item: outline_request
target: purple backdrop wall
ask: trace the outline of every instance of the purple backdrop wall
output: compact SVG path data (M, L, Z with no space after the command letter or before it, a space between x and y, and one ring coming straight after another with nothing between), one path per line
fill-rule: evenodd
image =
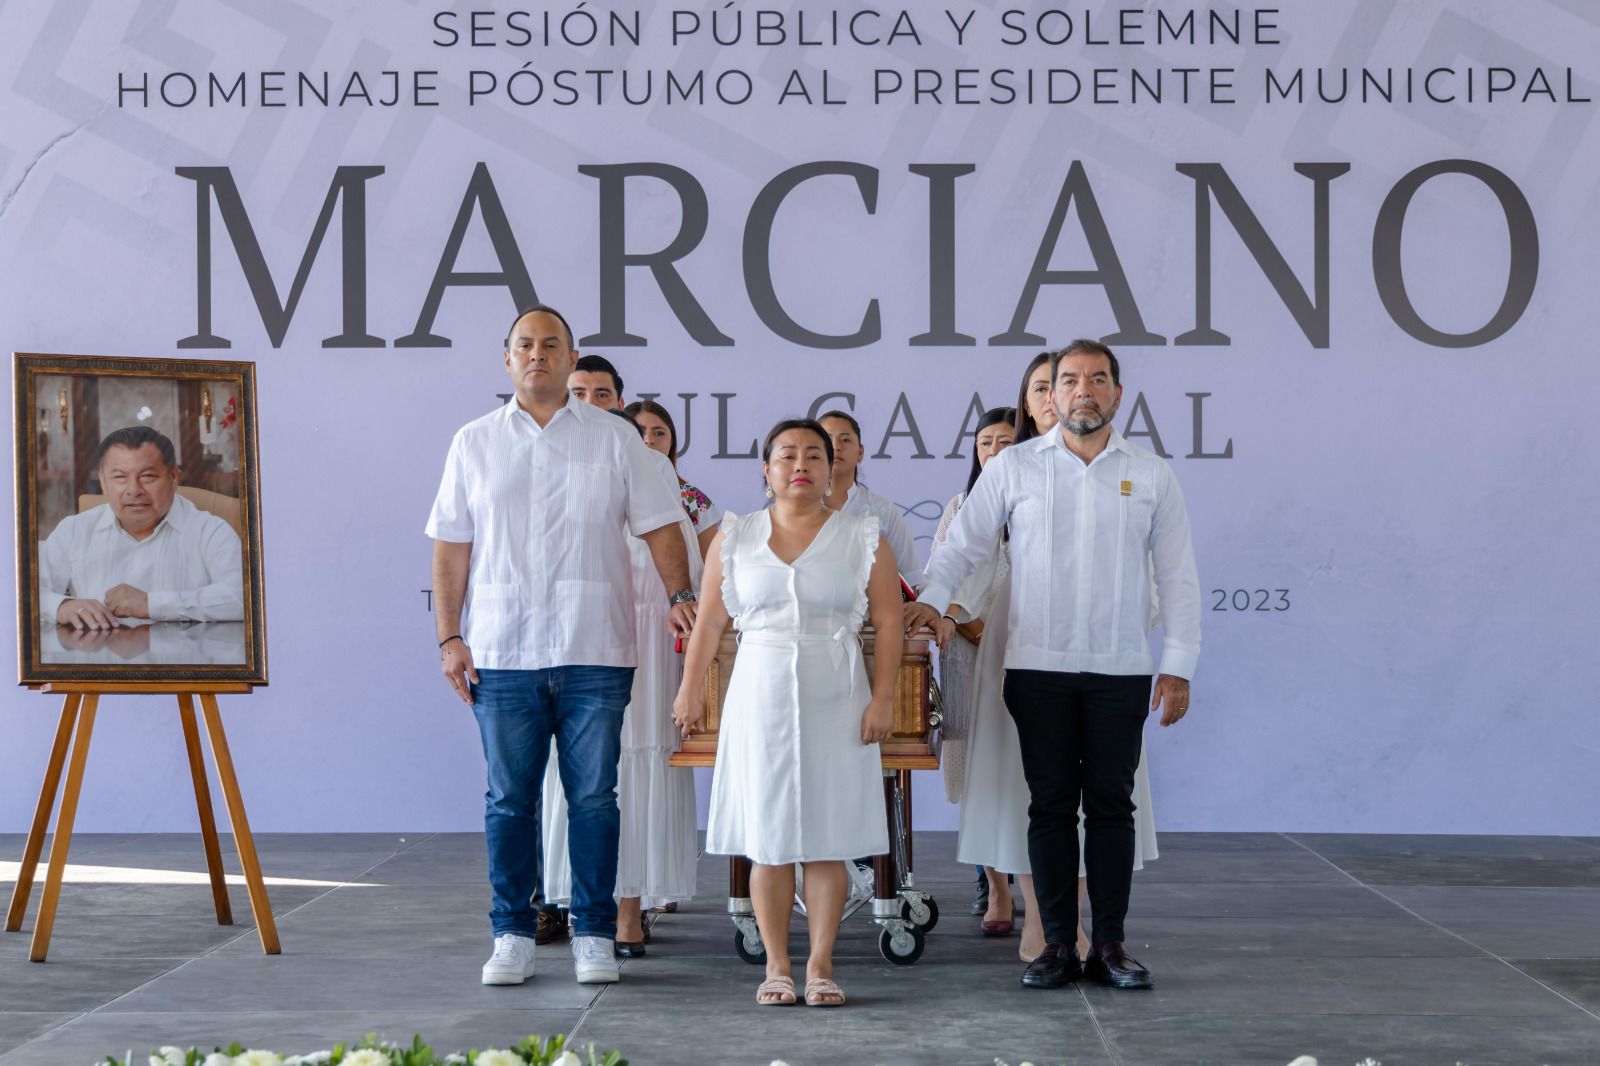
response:
M862 476L902 505L922 538L964 478L968 405L1009 403L1037 342L990 343L1025 328L1051 341L1131 332L1129 307L1162 342L1118 341L1128 391L1119 423L1170 453L1190 503L1207 611L1194 711L1180 728L1148 733L1157 822L1164 829L1600 833L1600 733L1581 678L1600 587L1595 551L1596 254L1600 16L1583 3L1345 2L1243 10L1242 41L1194 42L1155 39L1190 7L1145 5L1122 44L1115 6L1091 3L1060 19L985 5L944 10L920 5L856 24L863 37L910 22L918 36L877 44L837 43L797 43L828 29L826 4L784 5L786 44L716 43L710 5L616 5L624 34L575 47L559 37L564 6L489 18L488 47L471 47L471 17L444 4L202 3L86 2L1 9L0 332L12 350L250 358L258 363L271 688L224 704L255 823L262 830L472 829L480 825L481 757L473 723L436 674L422 526L451 433L506 391L499 346L518 291L507 236L534 287L587 334L601 331L605 301L643 345L591 342L623 368L630 394L663 393L690 421L683 471L734 511L759 505L757 462L737 457L771 422L831 393L852 393L872 452ZM116 699L101 717L78 825L82 830L182 830L194 825L177 726L162 700ZM221 207L210 205L212 329L232 346L179 347L198 323L196 181L177 168L225 168L283 298L339 167L384 168L346 187L279 344L274 344ZM53 700L16 690L0 706L0 832L24 828L55 721ZM733 342L714 346L647 268L602 280L602 224L615 224L633 253L666 248L695 214L693 187L704 191L705 235L673 265L710 325ZM1012 322L1075 163L1083 178L1043 268L1124 272L1128 297L1114 312L1113 284L1043 284L1023 328ZM1197 212L1196 163L1218 163L1282 259L1293 311L1217 193ZM817 176L780 201L767 242L750 223L772 181L794 165L834 160L872 167L871 177ZM441 263L460 271L510 271L509 284L445 289L431 330L452 343L407 348ZM813 333L854 334L876 300L877 340L832 350L790 338L758 291L763 257L781 310ZM1050 68L1075 72L1083 88L1072 102L992 102L1033 71L1044 93ZM664 163L679 182L636 176L621 186L625 217L601 209L605 178L580 167ZM352 263L365 264L365 328L382 346L341 344ZM505 222L478 196L456 261L446 249L480 162ZM1197 325L1197 278L1209 278L1212 323L1230 342L1175 343ZM919 775L920 825L954 827L932 775ZM1406 175L1444 159L1471 163L1420 183L1400 224L1394 213ZM930 223L931 164L970 164ZM1326 294L1315 285L1317 189L1326 192ZM667 71L686 83L703 70L706 102L667 100ZM354 186L365 190L362 242L341 247ZM1405 305L1440 334L1497 333L1458 348L1403 322ZM330 104L300 100L299 72L330 83ZM1210 264L1196 269L1197 213L1210 219ZM1285 590L1289 609L1256 611L1254 589ZM1318 180L1295 165L1348 163L1348 172ZM912 337L958 331L976 343L912 344ZM1273 92L1301 70L1305 102ZM954 290L930 296L930 259ZM1370 97L1391 76L1395 103ZM358 71L372 102L350 95Z

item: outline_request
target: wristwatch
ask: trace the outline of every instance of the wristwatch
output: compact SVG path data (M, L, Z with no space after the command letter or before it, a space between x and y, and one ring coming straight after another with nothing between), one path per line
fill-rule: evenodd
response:
M697 602L697 597L692 588L684 588L676 591L669 596L669 606L675 606L686 603L693 603Z

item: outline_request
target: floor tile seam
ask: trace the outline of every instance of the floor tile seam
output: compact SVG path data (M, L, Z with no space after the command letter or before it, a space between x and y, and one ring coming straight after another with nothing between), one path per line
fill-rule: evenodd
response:
M1430 920L1411 908L1387 895L1378 888L1361 881L1307 845L1288 834L1284 834L1285 838L1338 869L1358 885L1427 925L1454 938L1492 958L1504 966L1590 1017L1600 1021L1599 1014L1513 964L1502 956L1479 945L1467 937Z
M1097 1038L1113 1066L1122 1066L1122 1061L1109 1036L1102 1025L1091 1000L1085 992L1081 981L1074 983L1074 991L1081 1001L1087 1013Z
M86 1011L79 1011L57 1025L25 1041L5 1054L0 1056L0 1063L10 1059L11 1055L24 1051L30 1046L54 1034L97 1011L99 1007ZM186 962L166 970L154 977L142 983L137 987L141 988L162 976L180 969Z
M269 1015L285 1015L293 1017L313 1017L323 1015L346 1015L367 1016L386 1012L400 1014L410 1017L426 1012L402 1007L385 1008L319 1008L306 1010L286 1008L256 1008L240 1010L197 1010L193 1009L100 1011L93 1012L97 1018L154 1018L181 1015L194 1015L228 1017L236 1016L245 1017ZM441 1008L437 1013L453 1015L468 1012L503 1013L510 1012L571 1013L582 1008L570 1007L466 1007L458 1009ZM59 1012L0 1012L0 1016L10 1013L63 1013ZM74 1022L90 1016L86 1013L69 1020Z
M380 866L438 834L430 833L424 835L421 840L413 842L383 858L355 876L328 887L323 891L279 915L273 914L274 926L281 918L287 918L342 888L359 887L358 882ZM230 939L195 957L205 958L249 935L249 931L244 931L239 936Z
M141 991L156 982L201 959L209 957L257 931L257 925L247 929L241 930L237 936L231 937L210 949L188 958L176 966L157 975L114 997L110 1000L83 1014L95 1014L129 996ZM351 885L354 880L347 880L331 887L281 914L272 914L274 925L280 920L288 917L339 889ZM357 875L357 878L365 876L378 866L400 853L395 852Z

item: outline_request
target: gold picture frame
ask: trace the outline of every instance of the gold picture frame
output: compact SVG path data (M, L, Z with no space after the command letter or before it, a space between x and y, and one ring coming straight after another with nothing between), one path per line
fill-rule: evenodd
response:
M23 353L13 354L19 684L35 686L51 683L227 682L267 684L255 368L252 362ZM238 545L237 575L231 555L235 537Z

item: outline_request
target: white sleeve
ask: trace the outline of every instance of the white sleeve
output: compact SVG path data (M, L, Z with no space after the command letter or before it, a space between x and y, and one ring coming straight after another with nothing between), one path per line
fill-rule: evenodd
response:
M1163 647L1158 672L1192 680L1200 649L1201 597L1188 517L1181 490L1169 467L1162 463L1165 478L1157 497L1151 532L1150 546L1163 635Z
M920 599L942 613L948 610L953 595L967 577L985 562L1010 516L1011 505L1009 484L1010 450L1006 449L992 459L985 467L952 524L944 544L931 559L928 569L928 583Z
M431 539L455 543L471 543L474 538L474 525L470 506L469 491L465 471L462 436L459 431L451 442L441 482L426 527L426 533Z
M669 461L659 453L649 449L632 429L624 425L625 432L622 436L622 460L626 500L626 514L629 533L639 536L675 522L683 513L676 475L671 473ZM663 464L668 470L667 476L662 473Z
M959 493L948 501L942 513L931 544L929 566L930 568L932 555L937 552L947 539L949 528L955 517L965 497L965 493ZM925 567L923 571L924 579L928 576L929 568Z
M892 501L888 501L888 506L883 517L880 521L882 534L886 537L895 556L897 569L900 574L913 578L919 571L914 538L899 506Z
M63 601L73 596L71 581L71 522L63 518L42 543L39 561L39 589L40 595L39 618L44 621L55 622L57 610Z
M242 621L244 617L242 551L241 539L224 520L211 516L201 535L199 548L203 558L208 582L199 588L154 592L147 594L151 621Z

